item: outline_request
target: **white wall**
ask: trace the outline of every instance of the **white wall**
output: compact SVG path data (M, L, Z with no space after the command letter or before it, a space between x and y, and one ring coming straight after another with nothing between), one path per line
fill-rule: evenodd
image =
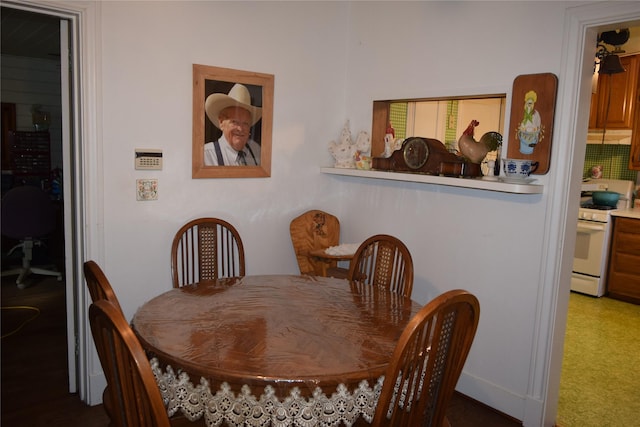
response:
M62 124L60 99L61 95L60 70L60 59L48 60L36 58L18 57L11 55L2 55L1 62L2 71L0 84L3 103L16 103L16 131L33 131L32 112L33 105L41 105L41 111L50 112L51 120L49 129L51 142L51 169L62 168Z
M321 175L318 167L333 164L326 143L337 138L346 119L350 119L352 132L371 129L372 100L506 92L509 99L514 78L521 74L560 72L565 9L571 2L105 2L101 4L101 47L99 83L102 92L100 140L104 173L104 239L101 262L129 318L144 301L170 288L169 248L174 231L190 218L206 215L222 216L238 227L246 247L248 274L298 272L288 234L289 220L309 207L320 207L340 216L344 242L357 242L374 233L390 233L404 240L415 258L414 300L424 303L447 289L466 288L479 297L482 309L480 327L458 388L463 392L518 419L540 419L542 369L536 365L547 349L536 341L538 325L547 325L553 319L540 319L542 295L569 284L545 282L546 254L556 242L543 241L549 226L546 216L554 196L550 184L542 195L516 195L439 186ZM264 179L191 179L191 65L195 63L275 74L272 177ZM136 147L164 149L164 170L156 172L134 171L133 154ZM159 201L135 202L135 178L159 178ZM537 177L546 187L564 166L552 158L550 173Z
M318 171L319 164L329 162L328 141L337 137L345 119L345 80L347 24L346 17L347 3L319 3L259 2L252 4L237 2L103 2L102 63L105 225L105 267L126 296L123 308L130 314L149 297L170 288L169 250L173 234L182 224L195 217L210 215L222 217L234 224L242 235L246 250L247 269L250 274L296 272L297 268L288 233L289 220L311 206L335 210L340 198L324 186ZM191 179L192 104L192 67L193 63L275 74L275 90L271 178L225 179ZM134 147L163 149L163 171L141 172L133 169ZM159 200L154 202L136 202L135 179L154 176L159 179Z
M405 241L417 262L413 297L423 303L448 289L465 288L479 297L482 319L458 389L521 420L525 418L531 370L533 365L536 307L540 288L545 214L550 192L535 196L506 194L432 186L377 182L334 177L333 184L349 185L351 190L340 216L349 223L347 238L354 240L372 230L390 232ZM394 2L366 3L354 2L352 6L348 88L348 110L355 126L364 126L371 121L371 101L375 99L493 93L506 92L509 112L513 81L518 75L549 72L559 75L565 4L559 3L499 2L502 19L496 21L495 8L499 3L471 2L415 2L398 5ZM370 212L366 221L357 221L357 211ZM504 136L506 145L515 138L508 130ZM538 31L531 23L544 22L544 31ZM535 176L542 183L547 183L547 176ZM552 172L562 165L551 162Z

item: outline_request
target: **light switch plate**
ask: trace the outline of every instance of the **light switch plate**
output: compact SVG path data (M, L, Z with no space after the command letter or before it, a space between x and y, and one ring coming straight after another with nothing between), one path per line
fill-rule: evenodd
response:
M136 196L138 201L152 201L158 199L158 179L136 179Z

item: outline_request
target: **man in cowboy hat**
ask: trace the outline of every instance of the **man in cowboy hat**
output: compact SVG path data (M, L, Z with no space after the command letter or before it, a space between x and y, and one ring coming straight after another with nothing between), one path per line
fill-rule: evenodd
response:
M209 119L216 127L222 131L222 136L216 141L204 143L204 166L230 166L259 165L261 152L259 144L250 138L250 129L261 119L261 108L252 106L250 94L247 88L241 84L235 84L227 94L215 93L208 96L205 102L205 110Z

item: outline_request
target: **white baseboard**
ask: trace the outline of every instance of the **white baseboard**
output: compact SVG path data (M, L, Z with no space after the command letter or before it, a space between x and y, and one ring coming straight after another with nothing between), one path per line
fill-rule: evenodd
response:
M93 374L89 376L87 401L85 402L91 406L102 404L103 393L105 388L107 384L106 378L102 372L97 374Z
M505 389L495 384L489 382L481 378L475 377L463 371L456 387L457 391L490 407L518 420L523 420L525 415L525 407L526 397Z

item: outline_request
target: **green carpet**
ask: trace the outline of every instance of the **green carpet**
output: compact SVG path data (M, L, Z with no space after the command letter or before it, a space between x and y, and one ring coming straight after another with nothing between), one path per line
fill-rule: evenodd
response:
M623 427L640 426L640 306L604 297L596 298L572 292L570 296L561 380L557 422L558 427Z

